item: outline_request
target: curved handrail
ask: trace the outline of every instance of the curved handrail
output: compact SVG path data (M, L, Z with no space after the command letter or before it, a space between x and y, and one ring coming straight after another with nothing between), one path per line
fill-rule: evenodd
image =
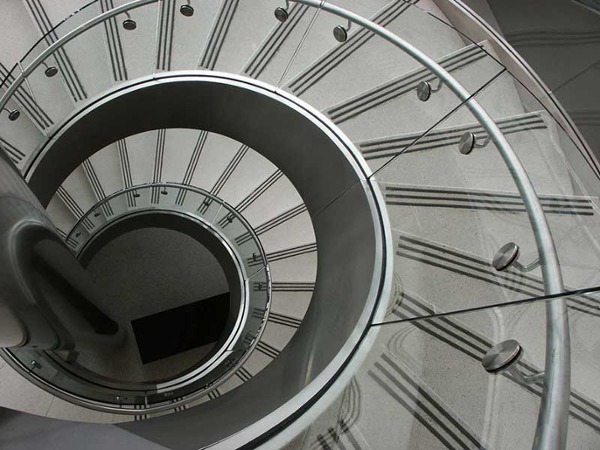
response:
M65 241L70 239L75 229L82 225L85 220L89 218L91 214L115 198L131 192L143 189L154 188L169 187L178 189L182 189L194 192L208 198L217 203L229 211L229 213L239 220L255 242L260 243L260 239L251 225L233 206L216 196L208 192L194 186L185 185L176 183L158 183L150 182L140 184L119 190L99 201L82 216L78 220L67 235ZM266 266L267 258L262 245L259 245L260 255Z
M20 62L23 62L35 49L39 44L47 39L61 27L65 23L78 14L85 10L92 5L98 3L100 0L93 0L78 9L70 14L68 16L61 20L49 30L41 36L29 50L21 59Z
M8 101L20 86L25 82L26 78L50 56L56 50L60 48L81 34L108 19L144 5L161 1L162 0L134 0L132 2L122 5L97 16L84 23L50 45L33 60L30 65L22 69L21 73L15 77L13 82L0 99L0 110L4 108Z
M553 112L548 111L554 118L565 133L569 135L571 139L578 142L578 149L589 165L597 179L600 179L600 161L594 153L581 132L574 123L572 119L564 108L557 99L555 94L546 85L542 79L533 69L529 64L510 44L503 36L472 9L461 0L449 0L448 6L456 8L468 17L468 19L477 23L485 35L485 38L496 42L501 49L506 53L507 57L516 60L525 77L520 76L514 71L510 74L522 83L532 96L537 97L527 86L527 82L522 78L529 77L528 82L533 82L538 89L543 93L543 98L547 98L548 100L555 109L556 117ZM544 105L544 101L539 101L547 110L549 105ZM459 30L461 33L466 34L463 30ZM473 39L473 35L470 36L469 39ZM441 7L443 12L445 7Z
M564 288L557 253L545 215L532 183L518 157L494 121L469 92L439 64L418 49L381 26L354 13L319 0L290 0L299 3L322 9L354 23L373 32L397 47L419 62L437 76L464 103L478 120L500 152L522 197L535 237L540 259L545 291L548 295L564 292ZM570 347L569 330L565 299L547 303L547 333L544 387L534 443L534 448L547 449L565 449L568 421L568 411L570 391Z
M545 293L549 295L564 292L562 277L557 254L550 230L535 190L520 160L492 118L460 83L440 65L411 44L379 25L356 14L322 0L289 0L329 12L369 30L397 47L428 69L447 85L452 92L465 104L480 123L498 149L508 168L522 198L534 233L537 248L539 253ZM565 299L547 303L547 333L544 387L536 431L534 448L557 450L565 447L568 421L568 412L570 389L570 341ZM9 99L32 72L56 50L82 33L105 20L130 10L160 0L136 0L101 14L76 28L51 45L36 58L16 78L0 99L0 109L4 108Z

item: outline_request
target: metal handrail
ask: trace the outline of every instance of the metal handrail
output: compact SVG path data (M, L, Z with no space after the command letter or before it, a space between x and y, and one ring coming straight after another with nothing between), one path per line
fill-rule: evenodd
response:
M90 215L115 198L131 192L144 189L153 188L169 187L194 192L208 198L223 207L232 215L240 221L253 240L259 244L260 255L266 266L267 260L266 254L260 244L260 240L254 229L242 214L238 213L234 207L220 198L202 189L192 186L176 183L160 183L151 182L140 184L119 190L99 201L82 216L78 220L67 235L65 241L70 239L74 231L82 224L85 219L90 217Z
M20 74L16 76L13 82L0 99L0 110L6 105L8 101L20 86L25 82L26 78L50 56L56 50L60 48L81 34L108 19L144 5L161 1L162 0L135 0L131 2L112 9L93 18L74 29L50 45L33 60L28 66L23 68Z
M291 1L322 9L366 28L397 47L427 68L447 85L450 90L465 104L483 127L498 149L520 193L533 230L540 259L545 293L549 295L564 292L564 288L557 253L545 215L532 183L518 157L494 121L469 92L439 64L415 47L378 24L339 7L317 0L291 0ZM556 450L565 448L568 422L568 412L570 392L570 342L566 300L562 299L546 303L547 326L546 355L544 386L533 448Z
M538 89L543 90L544 97L535 96L530 88L526 88L532 96L540 98L547 98L556 109L556 117L553 112L548 111L554 118L565 133L567 133L572 140L577 142L577 149L589 165L597 179L600 179L600 161L594 153L585 138L576 126L567 112L557 99L555 95L521 55L512 47L502 34L497 31L471 8L465 4L462 0L450 0L456 7L471 20L479 24L489 38L499 45L508 57L515 60L527 76L534 82ZM512 73L513 76L520 81L522 85L525 84L521 77ZM468 39L473 39L471 35ZM543 105L547 110L547 106Z
M271 272L265 250L255 231L249 222L231 205L220 198L200 188L178 183L151 182L140 184L119 190L97 202L75 223L65 239L69 240L76 229L82 225L85 219L116 198L140 190L158 188L172 188L192 192L219 205L212 223L203 218L199 220L208 223L211 229L221 210L225 209L228 215L235 216L242 224L245 230L255 242L258 254L265 265L253 274L248 274L247 282L263 271L267 280L259 282L265 284L266 299L262 321L254 338L243 352L238 354L234 363L230 365L228 371L206 385L205 389L162 402L152 406L145 404L144 413L157 413L170 410L205 395L217 388L242 366L255 348L265 330L270 313L272 301L272 283ZM7 349L0 349L7 355L9 364L22 373L37 385L50 388L53 393L78 405L106 412L125 414L140 414L139 404L132 407L107 403L101 400L93 399L73 392L72 385L68 390L34 371L28 371L21 359ZM219 364L236 354L237 350L228 355L214 356L204 365L167 382L162 382L157 386L162 393L169 388L179 388L192 386L205 376L203 367L212 360L221 360ZM88 236L81 249L98 233L102 231L119 219L140 212L155 211L166 211L172 214L179 214L189 218L195 215L180 209L176 209L171 205L157 205L134 208L124 213L115 215L113 220L103 223ZM243 266L243 255L238 250L238 246L222 232L213 228L216 235L236 255L233 259L238 265ZM147 395L148 388L141 382L133 388L123 389L118 393L126 396L137 390ZM118 389L118 385L103 379L101 384ZM61 361L48 354L52 361Z
M435 74L469 109L479 122L495 144L508 168L522 198L534 233L537 248L539 253L545 293L549 295L564 292L562 277L556 250L546 218L532 183L518 157L492 118L460 83L439 64L411 44L379 25L356 14L322 0L289 0L292 2L302 4L329 12L369 30L397 47ZM559 450L566 447L570 385L570 342L566 300L557 300L547 303L546 353L544 387L536 430L536 435L533 447L537 449ZM51 45L22 70L0 100L0 109L4 108L9 99L32 72L57 49L92 27L110 18L135 8L161 0L136 0L99 15L71 31Z

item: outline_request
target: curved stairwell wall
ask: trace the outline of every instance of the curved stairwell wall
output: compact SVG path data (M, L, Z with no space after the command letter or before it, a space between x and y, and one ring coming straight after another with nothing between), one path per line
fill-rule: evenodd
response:
M273 303L263 335L246 364L218 389L159 418L141 411L135 423L121 426L130 433L171 448L233 448L262 445L266 448L593 448L599 443L600 409L593 379L598 375L595 328L598 314L597 170L581 147L534 95L506 70L511 68L492 36L478 34L475 42L455 28L471 19L452 17L454 28L434 1L237 1L185 1L94 2L51 31L52 26L83 3L28 0L6 6L5 27L24 39L0 51L6 107L22 111L17 122L0 115L1 142L66 239L73 239L91 211L102 210L101 219L112 215L98 203L114 193L178 184L195 186L223 199L243 214L261 241L272 276ZM4 405L46 416L97 421L124 420L67 404L28 384L15 372L0 387L34 398L34 408L3 394ZM480 362L493 344L516 338L525 350L514 371L490 376ZM519 263L499 272L491 264L494 254L509 241L519 244ZM173 185L171 194L147 198L149 206L179 207L181 195ZM547 410L557 406L559 430L551 442L544 439L557 429L546 425ZM540 215L551 233L550 241L538 241ZM571 386L570 395L554 396L556 379ZM526 383L516 375L534 376L546 368L545 381ZM68 33L103 13L105 17L73 35ZM7 69L49 31L9 75ZM561 264L549 277L549 253ZM272 14L278 6L288 13L281 23ZM562 359L554 360L552 347L571 353ZM521 270L541 256L541 267ZM126 19L136 21L136 30L124 29ZM47 77L48 67L57 67L59 76ZM565 288L550 289L562 276ZM194 7L194 15L184 15L184 6ZM225 215L214 223L226 227ZM540 205L532 215L532 199ZM110 437L114 428L101 428Z
M319 260L316 285L322 293L313 297L311 304L319 313L310 320L310 314L304 318L304 329L310 330L302 342L300 331L293 339L299 343L287 361L286 372L290 370L290 360L306 368L290 371L301 376L301 382L296 383L288 379L286 386L293 392L310 381L339 353L355 329L355 322L364 321L370 316L379 287L378 276L384 269L381 264L383 239L380 222L373 223L372 214L377 215L373 199L361 182L364 177L350 151L318 118L315 112L307 111L281 96L276 97L264 86L228 77L197 73L192 74L165 75L161 82L156 77L148 83L141 81L125 91L121 90L98 101L87 110L82 111L53 138L34 165L30 186L42 186L50 192L53 178L60 185L64 176L94 152L109 143L149 129L182 128L200 129L229 135L270 157L296 186L313 220ZM163 104L164 117L157 113L148 118L142 114L149 104L154 104L157 96L170 99L176 107ZM352 203L337 202L338 207L324 208L341 192L355 185ZM328 315L336 316L334 322L340 324L334 333L331 329L321 337L317 331ZM70 148L85 148L79 140L88 136L98 136L97 142L85 138L87 153L72 154ZM57 158L65 162L65 170L60 174L50 162ZM339 280L350 274L352 281L343 292L338 286ZM124 100L128 114L139 119L125 121L120 113ZM274 402L284 402L292 395L278 390ZM344 235L335 230L338 220L348 224ZM302 356L310 344L311 360L306 362ZM262 393L264 408L273 408ZM197 111L198 104L206 105L205 114ZM286 361L285 354L280 354L276 360ZM238 426L232 416L228 419L233 426ZM261 134L252 133L257 129L266 130ZM361 260L351 256L356 250ZM42 198L46 195L41 190L36 193ZM248 420L249 416L240 414L241 419ZM252 390L252 395L258 395L259 390ZM69 163L69 157L78 159ZM216 427L221 433L224 427ZM105 129L113 132L99 132Z

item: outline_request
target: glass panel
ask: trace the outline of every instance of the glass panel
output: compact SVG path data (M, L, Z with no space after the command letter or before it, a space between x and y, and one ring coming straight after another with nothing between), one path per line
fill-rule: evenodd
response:
M583 152L545 109L540 102L508 73L493 82L489 87L477 94L475 98L493 119L520 160L538 195L554 240L566 288L573 289L596 285L599 281L600 255L599 245L600 227L598 208L599 183L598 166L593 168L590 163L594 157ZM496 153L492 143L480 149L476 149L466 159L475 161L476 153L489 154L491 150ZM531 253L524 249L520 260L525 265L537 258L535 251ZM488 171L488 184L498 183L497 175ZM460 117L472 117L471 113L464 108L456 114ZM487 138L486 134L479 134L478 141L485 145ZM515 215L515 219L525 224L527 220L523 215ZM478 165L477 169L484 175L483 165ZM511 104L510 108L504 108L501 104ZM476 169L471 166L469 174Z
M192 188L183 188L177 185L160 184L152 186L153 192L153 206L160 208L166 208L170 210L178 210L197 217L202 217L211 223L220 205L217 202L203 214L202 212L202 206L207 204L208 196L196 191Z
M298 49L304 44L304 38L309 35L319 9L297 3L290 3L289 8L282 2L272 2L273 7L266 12L272 23L271 30L251 57L246 63L243 70L243 74L279 87L289 70L294 64Z
M266 324L266 313L269 309L271 305L271 301L270 280L267 268L263 267L254 274L248 281L249 295L250 295L249 302L250 307L248 315L248 321L245 328L249 330L254 330L252 335L247 335L244 344L247 350L256 343L254 339L258 338L263 331Z
M263 251L255 236L250 231L251 227L243 218L234 213L229 205L223 204L192 188L183 188L178 185L157 184L145 186L119 193L105 200L79 220L67 238L68 243L75 251L79 251L84 244L105 224L126 214L139 210L167 208L169 210L179 210L204 219L221 231L239 253L249 278L253 276L259 271L264 269L266 262Z
M128 14L121 14L106 22L105 39L107 44L110 63L110 72L116 85L141 77L152 75L156 71L158 52L158 31L160 15L160 7L164 2L153 2L128 11ZM129 0L115 0L113 6L117 7L127 4ZM135 22L135 28L131 29L131 21Z
M81 250L88 240L106 224L118 218L129 211L130 204L135 198L131 192L110 197L99 203L92 209L87 212L77 223L70 232L66 240L70 247L77 253Z
M441 84L437 77L399 47L355 23L348 28L348 22L326 11L325 4L282 84L283 89L301 98L324 113L359 147L364 143L383 138L414 139L459 105L461 101L448 87ZM489 55L486 42L480 45L467 41L457 32L432 16L406 2L389 2L370 19L415 47L447 70L470 92L474 92L505 69ZM379 160L371 164L374 169L379 168ZM422 88L418 97L417 87L421 84ZM425 29L434 31L423 34ZM315 59L314 55L322 55Z
M287 449L332 448L414 449L419 448L435 449L462 448L526 449L532 446L543 389L541 381L523 382L518 380L517 375L532 376L545 369L545 311L548 303L564 301L559 299L484 309L473 312L394 323L371 328L368 338L375 339L370 352L347 386L329 406ZM595 381L600 374L600 368L594 350L598 345L596 317L569 309L569 321L571 325L572 386L569 416L568 448L597 448L600 443L598 432L600 392ZM506 340L516 340L522 349L513 366L518 372L487 373L481 360L491 347Z
M112 403L119 403L126 406L155 404L167 400L171 403L171 396L180 397L204 388L216 383L233 368L238 366L249 354L256 344L264 329L271 301L270 276L262 250L253 235L249 235L249 240L238 244L234 238L239 235L245 236L250 226L236 215L231 223L226 220L226 226L221 227L242 258L246 269L246 277L243 281L246 287L248 302L241 314L240 330L236 341L231 343L232 347L224 355L216 368L181 389L158 394L154 392L154 387L149 387L147 392L135 389L124 391L122 395L115 396L120 391L108 389L100 385L93 385L62 368L58 368L52 353L43 354L29 349L16 349L14 354L21 363L44 379L65 390L87 398ZM219 200L204 201L210 197L193 188L167 184L154 184L141 186L119 192L101 202L80 219L67 238L67 242L75 252L79 252L105 224L137 210L162 209L182 211L205 218L215 218L218 211L223 212L218 217L226 217L231 213L230 206L222 204ZM61 351L58 358L69 359ZM258 258L251 258L252 253Z
M34 102L25 86L21 86L17 91L7 102L4 108L0 113L0 148L4 150L11 160L15 163L18 168L22 170L31 157L32 149L37 148L45 138L36 120L36 114L37 110ZM11 72L11 78L18 72L18 68ZM8 85L9 81L5 83Z
M394 236L397 296L422 297L443 311L454 311L466 306L493 304L542 294L543 287L538 251L526 209L513 178L498 149L467 107L462 106L414 142L398 142L391 139L371 142L368 150L396 156L374 175L385 196ZM553 236L566 290L597 285L600 256L598 252L597 195L590 195L579 177L579 173L593 185L596 178L581 153L549 115L508 73L491 82L474 97L496 123L525 169L537 193ZM503 247L507 258L518 254L517 262L505 270L498 270L492 266L493 259ZM503 246L516 243L511 249Z
M548 220L554 239L567 288L591 286L598 283L598 270L600 266L600 217L599 213L600 179L600 166L596 155L588 153L582 146L575 143L570 136L534 96L515 80L515 85L525 112L535 118L535 122L519 134L523 136L506 136L509 142L517 152L535 152L537 159L531 158L523 159L524 165L545 205L552 205L552 213L547 214ZM502 119L494 115L497 122Z
M225 204L219 212L214 220L213 225L227 237L239 253L242 259L248 278L252 277L256 272L264 268L266 264L263 251L252 232L248 223L240 216L232 212L231 206Z
M208 197L190 189L180 189L178 195L179 208L182 210L192 212L208 221L209 223L213 223L217 214L221 210L222 206L221 203L217 201L213 201Z
M27 76L26 84L37 107L37 115L49 122L46 128L50 130L74 112L76 105L84 102L129 79L153 74L156 49L155 39L156 31L156 13L158 9L155 2L118 15L110 17L88 29L53 51L44 61ZM106 2L97 2L80 11L48 33L48 35L35 46L20 63L22 70L27 70L34 61L54 43L85 23L107 12L108 8ZM135 24L135 29L127 29L127 21Z
M74 375L66 371L64 363L59 365L53 358L58 358L50 352L44 352L42 357L39 352L27 348L11 349L11 354L26 367L30 369L33 374L59 388L66 391L85 398L112 403L135 404L144 404L144 396L140 396L130 393L125 393L116 397L100 386L93 385Z

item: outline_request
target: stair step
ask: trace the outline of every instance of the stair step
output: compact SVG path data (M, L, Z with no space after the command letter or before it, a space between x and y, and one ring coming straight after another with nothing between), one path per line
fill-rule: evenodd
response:
M520 246L521 260L525 265L537 258L537 249L529 220L520 199L511 193L473 192L435 188L428 189L409 187L407 191L396 185L391 192L394 197L389 198L390 191L385 190L388 203L388 212L393 228L401 233L408 233L421 239L450 246L472 254L481 255L489 262L505 243L514 242ZM598 283L598 269L600 265L600 252L590 231L596 229L598 198L540 195L540 199L554 240L565 283L574 289L593 286Z
M495 252L507 241L502 241L492 248L487 239L482 240L481 246L488 251L485 257L478 254L396 230L394 230L395 268L404 289L414 292L433 303L439 308L445 311L457 311L468 308L502 303L536 297L544 295L543 283L539 271L524 274L513 268L500 273L491 266L491 261ZM593 270L582 276L584 269L575 262L571 268L569 262L577 250L572 254L559 252L559 257L565 260L565 279L566 289L574 289L596 285ZM585 296L572 299L570 304L591 316L600 317L600 308L593 299ZM524 250L523 255L536 255L536 253ZM532 241L529 248L536 249Z
M518 368L525 374L537 373L543 366L544 345L535 337L544 331L544 304L497 309L495 313L481 312L387 325L380 328L374 348L336 402L316 420L303 441L310 445L333 448L387 448L398 445L409 448L516 448L532 441L542 388L538 385L521 386L509 375L490 376L483 370L480 361L486 350L500 340L517 337L527 351ZM577 430L577 441L589 443L596 441L600 406L596 401L575 388L571 396L571 432ZM406 292L396 319L411 317L410 308L432 310L435 306L412 293ZM502 426L492 418L498 416L516 418L507 426ZM575 360L585 361L585 354L579 354Z
M279 251L286 248L313 243L315 238L311 220L305 205L299 204L263 222L254 228L263 246L264 250L268 253ZM235 240L239 244L249 239L249 236L244 235Z
M87 161L92 166L97 182L98 190L108 196L125 188L125 182L124 184L122 163L127 161L120 158L119 145L114 143L91 156Z
M237 166L232 165L228 166L229 171L223 174L219 181L224 183L219 187L217 195L228 203L234 206L238 205L246 199L247 195L257 188L274 173L278 169L269 160L250 148L246 147L247 150L241 158ZM269 213L268 209L263 213L263 217ZM213 186L216 191L217 185Z
M84 164L73 171L62 184L61 191L64 191L68 195L60 197L63 201L68 200L67 204L74 212L77 211L77 215L87 212L96 204L98 200L95 194L94 187L90 182L88 177L89 165L87 171Z
M191 179L190 184L205 189L216 195L220 192L227 179L245 153L246 153L248 148L233 140L223 136L212 133L209 133L208 137L201 154L197 169Z
M59 102L53 103L47 100L56 96L50 91L64 92L62 83L57 77L51 80L39 73L33 73L29 79L30 83L21 85L14 96L15 104L8 103L10 109L17 108L22 114L18 121L10 124L13 130L19 130L17 135L11 137L10 130L1 129L6 117L0 118L0 132L4 138L21 151L28 154L37 146L30 146L30 139L35 133L29 129L19 129L17 123L31 121L31 125L44 134L50 131L56 124L55 119L63 112L72 109L72 104ZM0 82L12 71L6 83L12 83L25 67L47 47L47 42L37 43L42 36L38 25L31 17L28 7L28 1L22 0L9 2L3 5L3 13L0 19L0 27L3 31L8 45L3 45L0 51ZM46 87L52 85L52 89L39 89L43 81ZM15 65L15 62L21 62L21 67ZM4 94L5 89L1 89L0 94Z
M164 25L162 20L158 23L163 24L159 32L160 39L158 55L159 59L157 65L158 71L181 70L194 70L198 68L202 50L207 43L210 35L212 26L215 22L223 0L210 0L192 5L195 10L193 17L186 17L181 14L179 8L184 4L175 0L164 1L163 7ZM188 45L191 41L195 45Z
M380 105L390 101L410 92L415 91L419 83L424 81L435 82L435 76L429 72L427 68L421 67L367 91L326 109L325 112L332 121L338 125ZM450 73L454 72L488 57L481 44L480 45L472 44L438 60L437 63Z
M285 211L301 202L301 198L289 180L283 174L280 170L274 170L265 180L248 194L235 206L236 210L242 213L251 225L259 224L263 221L265 216L280 214Z
M366 140L388 135L409 133L417 129L426 130L447 116L446 124L455 124L452 112L461 104L461 100L446 86L440 86L438 79L422 66L410 71L326 109L325 113L354 141ZM487 42L467 46L438 60L441 65L470 93L475 93L492 80L495 80L485 89L508 95L512 81L496 77L505 69L488 54L491 50ZM522 113L523 109L517 95L513 103L503 102L485 105L491 106L496 114L511 115ZM428 101L421 101L417 95L417 86L422 82L428 82L433 89L440 89L439 92L432 92Z
M278 84L298 46L315 13L315 9L294 2L289 8L289 18L282 24L273 19L271 31L256 50L245 65L242 71L243 75L276 85ZM274 19L272 11L269 16Z
M359 27L351 31L348 40L341 44L332 39L332 29L341 22L329 13L321 13L310 32L322 41L330 43L327 51L298 75L289 81L286 88L319 110L323 110L392 80L419 67L419 63L390 43ZM399 35L434 59L442 58L464 47L464 40L456 31L408 2L394 2L389 3L371 17L372 21ZM304 45L300 53L314 54L313 49ZM361 67L360 71L352 69L357 65Z
M316 243L310 243L274 252L268 253L267 258L270 268L272 279L276 282L280 280L293 281L304 281L311 280L313 283L316 278L317 258L317 248Z
M67 96L58 95L59 90L38 101L43 107L48 107L54 102L61 101L63 106L62 113L66 110L69 98L74 103L84 102L88 99L109 88L112 84L110 78L105 75L110 73L107 55L105 51L104 32L104 27L100 25L89 29L74 40L64 45L56 51L50 60L58 69L60 77L55 77L63 83ZM45 42L49 45L55 42L77 27L97 16L102 12L99 3L89 5L68 21L68 25L55 27L74 11L83 7L85 3L78 1L65 1L58 5L48 0L23 0L33 22L38 31L40 38L44 37ZM48 91L48 80L43 78L44 66L39 66L29 79L34 95L44 95L43 91ZM64 116L53 116L56 122L60 121ZM43 45L39 50L47 48Z
M279 3L273 0L266 1L254 0L223 0L207 41L200 58L198 68L236 73L242 72L245 64L259 47L262 41L276 23L273 12Z
M468 131L475 133L479 137L487 137L483 128L479 123L471 123L458 126L443 126L430 131L425 130L398 135L367 140L359 142L358 145L367 161L382 159L386 162L399 155L422 151L433 150L446 147L453 146L457 149L461 136ZM540 111L508 117L497 121L498 126L504 135L533 130L547 128Z

